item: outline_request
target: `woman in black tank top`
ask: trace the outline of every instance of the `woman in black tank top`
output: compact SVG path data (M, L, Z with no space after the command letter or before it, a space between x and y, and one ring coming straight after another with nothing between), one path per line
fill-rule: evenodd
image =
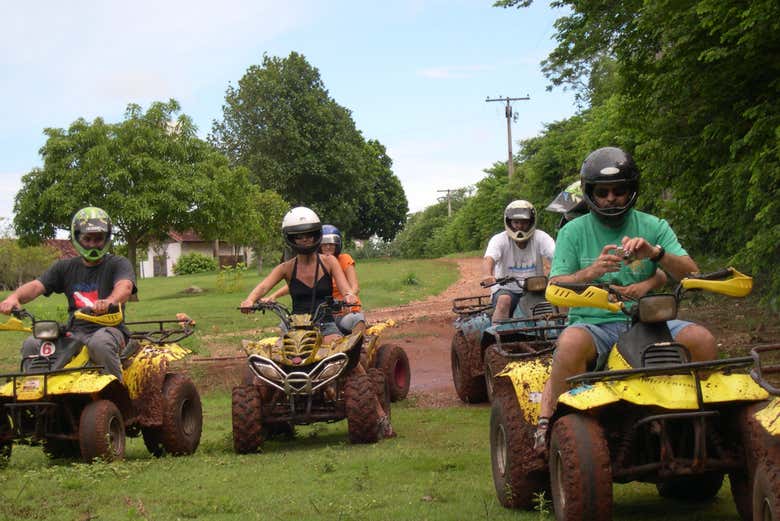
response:
M356 304L357 300L335 256L319 255L318 250L322 237L322 226L316 214L308 208L298 207L288 212L283 221L282 229L285 241L296 254L293 258L278 265L254 288L239 307L246 308L251 307L283 279L287 282L293 303L293 313L312 313L326 297L332 296L333 280L347 304ZM389 419L378 399L375 399L379 421L378 427L383 437L394 437L395 433ZM329 343L342 336L331 316L329 321L319 324L323 343ZM365 369L359 362L353 370L365 373Z
M283 232L287 243L296 254L293 258L278 265L255 287L241 304L241 307L250 307L264 296L283 279L288 283L293 304L292 309L293 314L312 314L320 303L331 295L334 280L346 303L354 304L357 300L337 260L331 256L320 255L317 251L322 236L320 220L311 210L299 207L290 211L283 222ZM331 315L320 325L323 336L323 342L331 342L340 334Z

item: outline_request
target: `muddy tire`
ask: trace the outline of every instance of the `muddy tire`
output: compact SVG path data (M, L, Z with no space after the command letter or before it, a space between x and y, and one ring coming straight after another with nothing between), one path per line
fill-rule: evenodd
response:
M484 354L484 372L486 393L488 401L492 402L493 398L495 381L495 375L501 371L507 364L508 360L495 351L492 346L488 346Z
M378 349L376 359L376 367L383 372L389 388L390 400L393 402L404 400L407 396L410 388L411 376L410 366L407 354L400 346L392 344L383 344Z
M54 459L66 459L75 458L80 456L80 447L79 442L71 440L55 439L47 439L43 441L43 450L48 457Z
M681 476L670 479L662 483L655 484L660 495L665 498L690 501L703 501L708 500L716 496L722 485L724 477L722 473L708 473L703 475L693 476Z
M378 413L376 409L376 394L373 382L368 374L357 374L353 372L348 378L345 387L345 401L349 441L354 444L363 443L375 443L379 440L378 419Z
M13 444L13 436L10 418L5 413L0 416L0 439L3 439L0 442L0 468L5 468L8 464L12 454ZM78 445L76 445L76 451L75 455L78 455Z
M260 395L256 387L246 385L233 388L232 395L232 419L233 441L235 453L244 454L257 452L261 448L263 441L262 404Z
M172 374L166 378L163 388L163 404L162 425L158 428L143 428L142 433L145 445L151 454L159 457L165 454L178 455L188 455L194 453L199 444L202 430L202 406L198 392L194 384L187 376L180 374Z
M391 402L389 385L385 377L385 373L381 370L377 368L370 368L367 372L374 386L374 390L383 410L389 418L391 414L391 408L390 406Z
M464 403L480 403L486 401L487 397L487 391L485 385L485 379L483 375L472 376L471 366L467 342L462 332L458 331L453 337L451 348L451 366L454 386L459 397Z
M754 520L753 511L753 499L754 479L758 462L772 445L776 443L754 417L755 413L767 405L764 401L743 407L735 416L735 429L738 433L739 440L736 444L742 447L745 463L744 467L729 473L730 486L733 499L738 513L743 521L750 521Z
M534 500L538 493L544 491L549 499L549 475L543 460L532 451L535 427L526 421L521 411L511 383L507 378L499 378L495 383L490 422L490 449L493 480L498 500L504 507L530 510L534 508Z
M769 461L763 461L757 467L755 473L752 499L753 521L775 521L780 519L780 470L776 465L772 465Z
M101 399L88 404L81 412L79 426L79 443L82 460L90 462L97 458L110 461L123 459L125 451L125 430L122 416L116 405L109 400Z
M557 520L579 520L586 519L596 521L612 519L612 484L611 467L608 447L602 429L595 419L581 414L573 413L559 418L553 425L550 444L550 469L553 505Z

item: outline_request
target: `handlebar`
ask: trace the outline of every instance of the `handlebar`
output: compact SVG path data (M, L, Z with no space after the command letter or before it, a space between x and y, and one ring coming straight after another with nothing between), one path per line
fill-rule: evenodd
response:
M253 312L260 311L264 312L267 310L274 312L288 329L291 327L293 314L288 308L275 301L258 301L249 307L238 307L237 309L243 312ZM342 300L335 300L328 296L315 310L311 317L311 323L318 323L326 314L341 310L346 307L350 307L351 305Z
M503 276L505 277L496 278L494 283L490 283L480 282L480 287L486 288L491 287L495 285L503 285L511 283L514 283L520 287L522 287L522 280L517 278L513 276Z

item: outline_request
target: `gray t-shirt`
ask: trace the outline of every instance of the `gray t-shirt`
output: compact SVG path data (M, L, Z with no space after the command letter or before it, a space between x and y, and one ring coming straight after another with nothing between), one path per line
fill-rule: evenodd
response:
M507 276L513 276L521 280L536 275L545 275L542 263L542 257L551 261L555 252L555 242L550 235L543 231L537 229L527 243L526 247L522 249L504 232L494 235L490 240L483 257L490 257L495 261L494 272L494 277L499 278ZM506 285L496 285L491 288L492 294L501 289L518 293L522 291L519 285L512 283Z

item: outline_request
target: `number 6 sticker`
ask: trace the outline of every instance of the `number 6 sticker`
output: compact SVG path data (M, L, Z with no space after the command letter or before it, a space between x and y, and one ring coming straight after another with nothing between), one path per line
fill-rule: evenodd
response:
M48 357L54 354L56 350L55 345L51 342L43 342L40 347L39 352L41 356Z

